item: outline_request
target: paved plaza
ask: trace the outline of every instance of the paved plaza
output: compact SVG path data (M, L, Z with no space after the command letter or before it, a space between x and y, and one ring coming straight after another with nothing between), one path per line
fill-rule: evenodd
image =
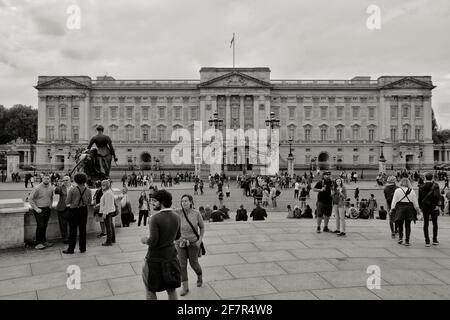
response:
M282 190L278 212L269 208L269 219L263 222L240 222L206 223L205 241L207 255L200 259L204 274L204 286L200 288L195 287L196 276L189 266L190 290L188 295L179 299L421 299L447 299L450 295L450 217L441 217L439 238L441 245L436 247L425 248L422 229L423 221L419 221L412 227L411 246L406 247L391 239L387 221L373 220L347 220L347 236L342 238L330 233L316 234L315 229L315 220L287 220L285 211L286 203L296 204L292 197L293 189ZM31 249L16 249L0 251L0 299L145 299L145 294L141 274L141 270L147 247L140 243L140 237L148 234L148 227L133 225L129 228L117 228L117 244L112 247L101 247L102 240L90 235L86 254L62 255L66 245L57 244L42 251ZM232 188L232 199L224 201L232 210L231 217L234 221L235 209L242 201L248 209L252 210L252 199L243 197L240 189ZM67 277L66 270L71 264L81 268L81 289L69 290L66 285ZM21 198L26 192L22 184L1 184L0 189L0 198ZM372 290L367 289L367 267L376 265L381 271L381 288ZM380 205L384 205L382 190L374 187L374 182L362 182L357 185L361 190L362 198L375 193ZM195 205L213 204L216 198L214 190L205 187L205 196L194 196ZM178 200L184 192L192 194L191 184L186 183L169 189L174 196L174 206L178 206ZM139 190L131 190L130 194L135 207ZM314 205L316 193L312 193L309 204ZM332 219L329 226L334 230L336 220ZM167 299L166 293L159 293L158 298ZM353 184L351 184L349 194L353 198Z

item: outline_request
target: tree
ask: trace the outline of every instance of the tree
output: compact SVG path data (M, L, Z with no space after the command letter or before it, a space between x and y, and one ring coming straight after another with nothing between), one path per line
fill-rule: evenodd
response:
M0 105L0 144L4 144L19 138L26 140L31 143L36 143L37 139L38 111L29 106L19 104L7 109Z

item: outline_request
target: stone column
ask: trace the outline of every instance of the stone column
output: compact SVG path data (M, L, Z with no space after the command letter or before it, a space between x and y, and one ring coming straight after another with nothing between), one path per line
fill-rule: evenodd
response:
M240 117L240 128L243 130L245 130L245 121L244 104L244 95L240 95L239 105Z
M225 118L225 123L227 131L229 128L230 130L231 116L231 110L230 103L231 97L230 95L226 95L226 101Z
M259 100L255 98L257 97L255 96L253 96L253 128L256 130L260 129L259 128Z
M60 110L61 96L57 96L59 97L55 97L56 101L55 108L55 114L54 131L54 135L55 141L59 141L60 139Z
M290 156L289 154L287 158L288 164L288 174L290 178L292 178L294 174L294 157L291 153Z
M47 111L47 96L39 96L38 105L38 141L45 141L46 139Z

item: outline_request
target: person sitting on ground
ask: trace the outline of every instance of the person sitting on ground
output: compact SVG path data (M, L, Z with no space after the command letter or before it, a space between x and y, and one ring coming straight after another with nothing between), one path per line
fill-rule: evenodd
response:
M230 219L229 213L230 209L229 209L224 205L222 205L222 206L219 210L224 213L225 219Z
M210 222L222 222L226 217L224 213L218 209L216 205L214 205L213 208L213 212L211 213Z
M291 206L292 205L287 205L287 209L288 213L287 218L290 219L294 218L294 214L292 209Z
M301 217L304 218L308 219L312 219L313 217L312 210L310 206L308 205L306 205L306 207Z
M349 214L350 218L354 219L358 218L359 214L358 210L357 209L353 203L350 206L349 210Z
M294 208L293 214L295 219L300 219L301 217L301 212L302 214L301 210L297 204Z
M204 210L205 212L204 222L205 221L210 221L212 213L213 212L209 205L206 205Z
M382 220L386 220L387 218L387 212L384 208L384 206L380 206L380 210L378 211L379 217L377 217L377 219Z
M245 209L244 208L243 204L241 204L239 209L237 211L236 217L236 221L247 221L248 219L247 210Z
M250 215L253 219L253 221L264 221L267 216L267 213L265 209L261 207L259 203L257 203L255 208L253 210Z

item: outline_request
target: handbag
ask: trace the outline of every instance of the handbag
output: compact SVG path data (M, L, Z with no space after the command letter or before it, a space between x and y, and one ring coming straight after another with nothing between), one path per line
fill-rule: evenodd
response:
M183 213L186 219L190 226L197 238L197 242L200 238L200 237L196 229L192 224L188 218L186 213L183 207L182 209ZM204 246L203 241L201 242L199 253L199 257L201 257L201 255L205 255L206 253L205 247Z

